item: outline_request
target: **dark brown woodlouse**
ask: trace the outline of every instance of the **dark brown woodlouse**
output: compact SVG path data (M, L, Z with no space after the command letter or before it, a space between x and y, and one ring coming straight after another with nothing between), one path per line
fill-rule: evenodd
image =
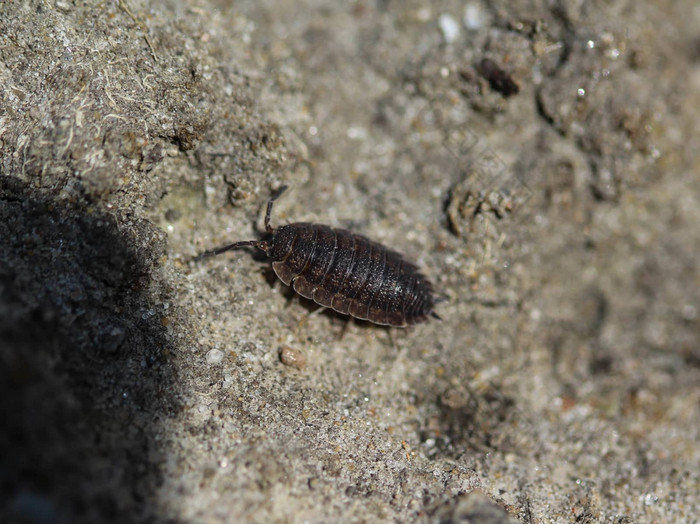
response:
M401 254L365 237L346 230L313 223L294 223L274 228L269 225L273 203L288 187L284 186L268 202L264 224L270 239L240 241L205 252L196 259L217 255L233 249L251 246L262 250L272 262L272 268L280 280L298 293L322 306L331 308L340 313L382 325L402 327L423 322L430 316L440 319L433 311L436 300L431 282L420 273L415 265L405 260Z

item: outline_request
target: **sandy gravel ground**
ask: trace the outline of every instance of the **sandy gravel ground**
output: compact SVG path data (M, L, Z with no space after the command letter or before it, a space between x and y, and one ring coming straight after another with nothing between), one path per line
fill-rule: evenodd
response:
M696 2L323 1L77 2L61 0L0 3L0 520L33 523L96 522L694 522L700 514L700 174L700 9ZM418 264L448 301L435 306L441 318L401 331L346 320L294 295L272 275L261 253L243 250L194 263L195 254L229 241L260 238L265 201L284 183L292 187L276 204L272 224L309 220L352 229L398 249Z

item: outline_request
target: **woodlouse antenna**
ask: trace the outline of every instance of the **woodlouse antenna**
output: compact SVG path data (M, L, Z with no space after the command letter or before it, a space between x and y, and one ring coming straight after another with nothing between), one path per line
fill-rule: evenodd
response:
M270 224L271 214L273 205L276 200L288 189L288 185L283 185L274 196L272 196L268 202L267 207L264 225L267 232L272 234L274 231Z
M205 258L218 255L231 250L246 247L255 247L267 253L269 248L267 241L249 240L247 241L240 241L211 250L205 252L192 259L195 261L199 261ZM271 214L274 201L278 199L288 188L288 185L283 185L276 194L271 197L268 202L267 207L264 224L267 232L273 235L274 231L270 224Z
M221 254L227 251L244 247L252 246L260 249L266 253L268 249L268 245L266 241L249 240L250 241L241 241L237 242L211 250L205 252L194 258L194 261L199 261L202 259Z

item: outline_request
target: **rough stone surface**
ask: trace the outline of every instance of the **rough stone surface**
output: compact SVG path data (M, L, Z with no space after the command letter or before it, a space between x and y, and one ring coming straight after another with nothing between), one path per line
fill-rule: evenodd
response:
M688 522L700 515L700 156L696 143L700 132L700 12L694 2L385 2L271 1L154 3L124 0L103 3L25 1L0 3L0 483L2 522L326 522L330 521L509 522ZM437 306L443 320L393 331L320 313L275 281L260 255L243 250L193 263L194 255L226 242L259 237L265 200L284 182L293 188L277 203L272 224L304 219L352 228L407 254L429 274L448 301ZM304 355L305 365L284 365L279 352L285 345ZM439 20L459 22L447 40Z

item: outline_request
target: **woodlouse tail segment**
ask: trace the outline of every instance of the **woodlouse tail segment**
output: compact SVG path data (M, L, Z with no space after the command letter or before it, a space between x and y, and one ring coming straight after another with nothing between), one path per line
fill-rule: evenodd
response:
M265 241L250 240L248 241L240 241L211 250L205 252L195 257L194 261L199 261L205 258L218 255L231 250L246 247L255 247L267 253L269 249L268 243Z

